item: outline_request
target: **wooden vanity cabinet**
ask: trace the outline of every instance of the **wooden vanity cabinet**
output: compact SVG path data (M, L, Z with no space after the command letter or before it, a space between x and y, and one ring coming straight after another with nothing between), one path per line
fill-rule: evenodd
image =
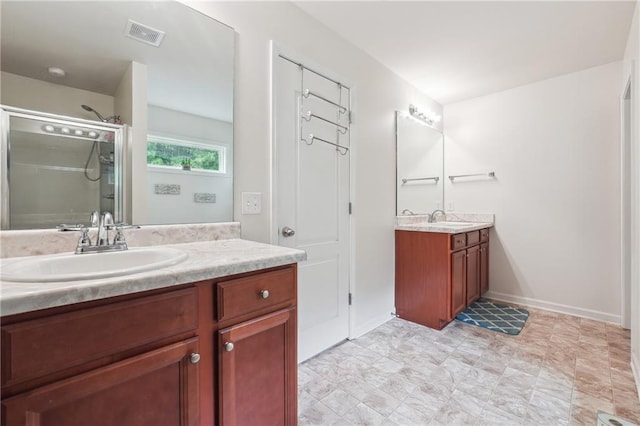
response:
M480 296L480 245L475 245L465 250L466 272L465 276L466 280L466 300L465 307L476 301Z
M101 425L158 424L198 425L199 411L198 383L199 367L197 360L199 344L195 331L197 325L196 290L192 287L126 300L119 298L111 302L82 304L2 319L2 424L6 426L31 425Z
M480 251L479 259L480 263L479 269L480 269L479 275L480 279L480 293L483 294L488 291L489 285L489 229L481 229L480 232L480 240L481 242L479 251Z
M296 281L295 269L285 269L218 283L218 314L220 329L218 333L219 360L218 365L219 389L219 425L231 425L292 426L297 424L297 360Z
M396 230L396 265L395 294L396 314L402 318L437 329L441 329L472 303L488 290L489 283L488 268L489 244L489 229L456 234Z
M32 425L169 425L296 424L297 410L296 307L296 264L272 269L156 290L3 317L1 331L2 426ZM235 342L234 351L228 351L225 342Z

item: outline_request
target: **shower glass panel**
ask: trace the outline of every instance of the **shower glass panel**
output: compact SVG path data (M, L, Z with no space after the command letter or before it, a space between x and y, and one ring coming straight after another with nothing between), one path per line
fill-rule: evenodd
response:
M92 211L109 211L115 214L116 222L121 220L121 198L119 194L121 175L119 164L122 141L122 126L103 124L54 115L22 111L4 111L2 119L2 169L2 229L19 229L52 228L62 223L90 225L90 215Z

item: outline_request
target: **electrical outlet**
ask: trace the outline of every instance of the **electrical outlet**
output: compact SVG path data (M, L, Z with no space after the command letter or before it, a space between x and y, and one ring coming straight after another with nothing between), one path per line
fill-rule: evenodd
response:
M242 192L242 214L248 215L261 213L261 192Z
M447 211L454 211L454 202L452 201L448 201L446 205L447 207Z

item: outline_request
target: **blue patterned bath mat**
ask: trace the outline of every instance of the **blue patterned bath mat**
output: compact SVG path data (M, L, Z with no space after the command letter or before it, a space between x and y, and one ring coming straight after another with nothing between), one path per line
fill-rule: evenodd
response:
M527 310L512 307L492 302L484 299L480 299L471 305L464 311L457 315L456 319L463 322L506 334L515 335L519 334L524 326L529 314Z

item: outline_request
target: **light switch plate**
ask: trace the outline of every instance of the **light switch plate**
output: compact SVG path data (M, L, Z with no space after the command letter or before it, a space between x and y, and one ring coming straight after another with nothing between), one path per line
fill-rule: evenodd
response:
M242 214L248 215L261 213L261 192L242 192Z

